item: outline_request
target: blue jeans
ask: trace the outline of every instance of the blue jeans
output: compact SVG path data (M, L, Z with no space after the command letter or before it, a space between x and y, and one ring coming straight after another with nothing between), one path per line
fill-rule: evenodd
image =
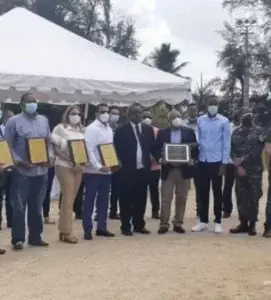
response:
M110 183L111 179L111 175L95 174L84 174L85 190L85 196L83 204L83 227L85 234L90 234L93 228L92 217L95 201L96 198L97 216L98 217L97 224L97 230L105 230L107 227L107 217L109 201Z
M268 193L267 197L266 210L266 221L265 225L267 230L270 231L271 231L271 172L269 172L268 180L269 182Z
M13 196L13 208L12 231L12 244L19 242L25 242L25 219L26 205L28 209L27 219L29 234L28 238L28 242L39 242L41 239L41 235L43 231L42 205L45 195L47 187L47 175L35 176L31 177L20 174L17 170L13 170L13 181L12 188L16 191Z

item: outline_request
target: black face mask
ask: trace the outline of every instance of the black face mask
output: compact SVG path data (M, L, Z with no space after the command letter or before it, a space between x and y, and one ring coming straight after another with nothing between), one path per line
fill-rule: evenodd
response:
M248 114L249 115L245 115L242 119L242 125L246 127L251 127L252 125L252 115Z

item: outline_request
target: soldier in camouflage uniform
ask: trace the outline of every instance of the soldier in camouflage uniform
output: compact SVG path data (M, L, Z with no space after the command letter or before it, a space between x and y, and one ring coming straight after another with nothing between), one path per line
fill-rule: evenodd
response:
M230 233L247 233L250 235L256 235L256 224L258 216L258 212L259 200L262 195L262 175L263 171L262 160L262 153L264 146L264 134L262 129L253 125L252 119L252 115L250 112L246 112L242 117L242 125L233 132L232 139L232 143L231 156L236 169L236 179L235 190L240 223L237 227L230 230Z

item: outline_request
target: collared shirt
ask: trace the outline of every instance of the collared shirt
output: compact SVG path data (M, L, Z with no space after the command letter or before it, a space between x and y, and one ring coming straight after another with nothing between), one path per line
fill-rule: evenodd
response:
M199 154L199 160L202 162L220 162L220 161L224 164L228 163L230 158L231 140L231 133L230 124L227 118L219 114L212 118L211 118L206 114L198 118L197 122L198 126L198 132Z
M141 146L138 135L137 136L136 129L136 125L134 123L130 122L131 125L133 129L137 142L137 153L136 157L137 161L137 169L143 169L144 167L142 160L142 151ZM142 133L142 126L140 122L138 125L139 128L139 132Z
M46 138L48 145L49 156L53 158L53 151L51 141L51 136L49 124L47 118L41 115L37 115L30 117L26 113L21 113L9 119L6 125L5 132L5 138L9 144L15 161L28 161L27 146L27 138ZM34 166L28 169L19 167L17 168L20 173L26 176L39 176L44 175L48 172L48 168L39 166Z
M193 121L192 121L188 119L184 120L183 121L183 125L194 130L195 136L196 134L196 138L198 141L198 131L197 120Z
M160 164L158 164L156 160L152 157L151 158L152 162L151 166L151 170L153 171L160 170L161 168ZM155 139L157 138L157 136L159 129L153 126L151 127L153 127Z
M181 129L176 129L178 130L171 130L171 135L170 140L171 138L170 142L174 144L178 144L181 143Z
M101 174L110 174L110 172L106 173L103 173L98 170L102 167L101 157L97 146L104 144L113 144L113 132L110 126L102 124L99 120L96 119L95 121L86 127L85 132L85 137L86 145L90 160L90 165L85 167L84 169L84 173Z

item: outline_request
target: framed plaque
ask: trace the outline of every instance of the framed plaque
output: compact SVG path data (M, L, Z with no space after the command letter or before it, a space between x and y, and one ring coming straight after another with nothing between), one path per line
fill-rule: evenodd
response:
M110 168L114 168L119 167L119 161L113 144L102 144L97 146L100 154L101 160L103 165Z
M27 139L27 149L28 159L29 163L34 165L45 164L49 164L49 156L48 151L47 142L46 138L31 138Z
M89 163L89 159L88 152L86 146L85 140L83 139L78 139L76 140L68 140L68 146L72 162L75 165L84 165L88 163Z
M189 163L191 159L190 150L190 146L186 144L164 144L164 158L165 162L172 163Z
M11 149L10 149L9 145L6 140L1 140L0 143L0 163L2 168L8 168L14 166L14 162L13 157L11 153Z

